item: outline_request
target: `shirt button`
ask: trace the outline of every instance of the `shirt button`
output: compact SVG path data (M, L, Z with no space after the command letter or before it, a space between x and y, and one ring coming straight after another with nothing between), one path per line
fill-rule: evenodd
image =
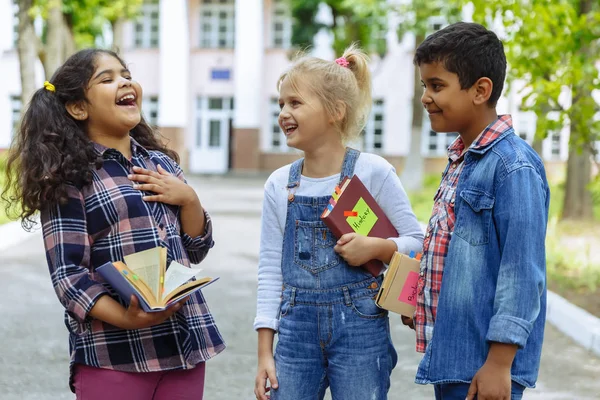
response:
M456 164L452 164L451 167L451 169L455 169L456 168Z
M455 202L455 198L452 198L450 202L452 203L450 204L454 204Z
M164 229L164 224L162 223L160 223L159 226L160 229Z
M373 282L369 287L371 289L376 289L378 288L378 284L377 282Z
M430 236L430 232L427 232L426 235L426 237L429 237Z
M424 271L421 271L420 274L421 277L425 276L424 275Z

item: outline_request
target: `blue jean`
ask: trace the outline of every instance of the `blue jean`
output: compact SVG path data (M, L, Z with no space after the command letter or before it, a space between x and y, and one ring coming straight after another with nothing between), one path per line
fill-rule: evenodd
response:
M463 400L466 398L470 384L468 383L452 383L450 384L438 384L434 385L435 397L436 400ZM511 400L521 400L525 389L525 387L513 381L511 391ZM476 396L474 400L478 400Z
M372 297L378 290L367 287L356 287L325 291L299 291L290 296L285 290L282 303L278 342L275 354L275 361L279 389L272 391L271 400L312 400L323 399L326 390L329 386L333 400L359 400L370 399L385 400L390 386L390 375L397 361L397 355L391 341L387 311L377 308Z

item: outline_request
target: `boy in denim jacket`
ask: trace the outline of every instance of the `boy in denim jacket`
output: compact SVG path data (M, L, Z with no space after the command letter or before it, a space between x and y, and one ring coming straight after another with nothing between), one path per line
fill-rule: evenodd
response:
M422 102L429 115L433 131L458 132L459 136L448 149L449 162L443 174L427 229L420 275L417 309L414 318L418 351L425 353L417 371L416 382L420 384L434 384L436 399L466 399L490 400L521 399L524 389L534 387L538 375L546 312L545 239L549 201L549 191L543 164L536 152L514 132L510 115L497 115L495 107L501 94L505 77L506 61L502 43L494 33L475 23L456 23L431 35L416 49L414 61L419 68L424 89Z

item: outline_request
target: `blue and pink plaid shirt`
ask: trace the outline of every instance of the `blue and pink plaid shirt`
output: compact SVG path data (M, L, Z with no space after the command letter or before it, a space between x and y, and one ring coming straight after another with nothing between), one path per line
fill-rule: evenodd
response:
M460 135L448 148L449 163L442 177L440 185L434 198L434 204L432 214L427 228L423 246L423 257L421 263L421 274L418 285L418 296L415 316L416 348L417 352L424 352L432 336L436 317L437 307L442 280L445 259L454 229L455 223L454 205L457 185L464 166L464 156L467 150ZM471 149L481 148L494 141L503 133L513 125L510 115L503 115L485 129L471 145Z
M157 202L142 201L143 193L133 187L127 175L132 173L132 167L137 166L156 171L158 163L170 173L184 180L182 170L174 161L161 152L147 150L132 139L132 157L129 161L120 152L96 144L95 149L103 158L103 167L93 170L92 184L82 188L68 187L68 200L66 204L42 211L41 220L48 264L53 285L60 301L65 308L65 323L70 333L71 366L78 364L130 372L147 372L191 368L223 351L226 346L200 291L196 292L174 316L159 325L139 330L125 330L87 316L100 296L109 295L124 304L118 296L94 270L108 261L123 260L125 255L160 246L167 248L168 263L174 260L186 266L202 261L213 244L211 219L206 212L205 232L202 236L193 238L182 232L179 207Z

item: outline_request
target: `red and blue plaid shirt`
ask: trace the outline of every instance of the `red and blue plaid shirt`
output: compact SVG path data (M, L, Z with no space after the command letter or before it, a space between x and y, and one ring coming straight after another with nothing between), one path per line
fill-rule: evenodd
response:
M174 316L158 325L140 330L125 330L87 316L100 296L107 295L124 304L107 283L95 272L96 268L110 261L123 260L125 255L160 246L167 248L168 263L174 260L186 266L202 261L213 244L211 219L206 212L205 234L194 239L182 232L179 207L157 202L147 202L141 199L144 193L132 187L132 183L127 177L134 165L156 171L158 163L170 173L184 180L182 169L171 159L159 151L148 151L132 139L132 158L128 161L120 152L96 144L95 149L103 158L103 167L93 170L92 183L82 188L68 187L68 203L42 211L41 220L48 264L53 285L60 301L65 308L65 322L70 334L71 367L76 363L97 367L132 372L145 372L191 368L223 351L226 346L200 291L196 292Z
M432 336L436 317L437 307L444 267L444 261L447 254L455 223L454 205L457 185L464 165L465 144L460 136L448 147L449 164L444 174L434 199L432 215L429 221L423 245L424 250L421 265L421 274L418 285L418 293L417 306L415 314L416 348L417 352L424 352ZM487 127L471 145L470 149L476 149L487 145L495 140L504 132L512 126L512 118L508 115L503 115Z

